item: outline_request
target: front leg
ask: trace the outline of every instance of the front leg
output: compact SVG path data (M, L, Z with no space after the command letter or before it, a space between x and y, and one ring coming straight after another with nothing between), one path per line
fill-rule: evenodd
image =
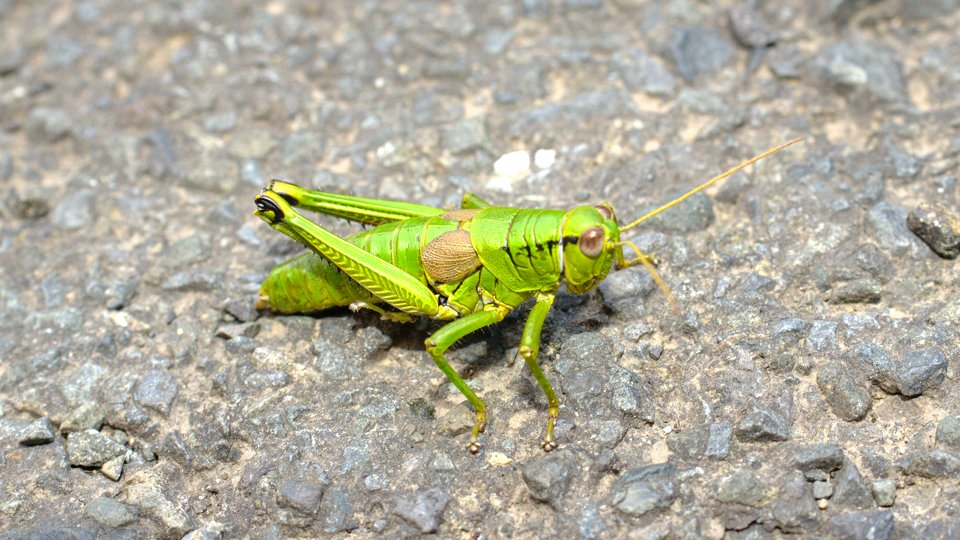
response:
M537 295L537 300L528 317L522 335L519 353L523 358L528 368L536 379L547 398L549 406L548 421L541 447L544 451L549 452L557 448L554 436L554 428L559 412L559 401L549 381L537 363L542 327L556 295L552 293L542 293Z

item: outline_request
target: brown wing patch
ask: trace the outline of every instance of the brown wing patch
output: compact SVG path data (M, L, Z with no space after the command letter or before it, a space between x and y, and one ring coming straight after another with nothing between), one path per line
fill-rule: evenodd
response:
M472 220L480 211L480 209L462 209L458 210L449 211L441 215L442 218L452 221L464 222Z
M425 246L421 254L421 258L425 271L430 278L440 283L447 283L464 279L478 269L481 265L480 260L470 240L470 233L462 228L442 234L434 239Z

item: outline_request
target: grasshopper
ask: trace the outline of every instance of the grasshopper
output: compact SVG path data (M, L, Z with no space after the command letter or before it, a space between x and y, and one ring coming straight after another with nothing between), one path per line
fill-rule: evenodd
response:
M275 179L255 197L256 216L310 249L276 266L262 284L256 308L282 313L311 313L335 307L373 310L392 322L411 322L423 317L449 322L425 340L426 350L438 367L474 407L475 420L467 449L474 454L480 451L479 434L486 430L487 407L445 359L444 352L462 337L498 322L529 299L535 300L523 329L519 353L546 396L550 410L541 448L548 452L558 447L553 432L559 412L559 400L537 361L542 326L562 283L570 294L582 294L596 287L614 267L619 271L641 263L675 307L676 302L654 268L653 259L628 240L621 239L621 234L736 172L801 140L796 138L748 160L621 227L612 206L606 202L565 210L494 207L473 194L464 195L461 209L447 210L413 203L379 200L309 190ZM300 215L299 208L375 226L362 232L343 238ZM636 257L627 260L623 247L630 247Z

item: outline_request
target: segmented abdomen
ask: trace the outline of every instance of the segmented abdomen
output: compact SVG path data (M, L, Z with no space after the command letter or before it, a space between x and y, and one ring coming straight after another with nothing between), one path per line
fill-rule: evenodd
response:
M261 298L271 310L282 313L310 313L362 301L371 302L376 301L375 297L351 279L326 259L311 251L307 251L276 266L261 286L260 291Z

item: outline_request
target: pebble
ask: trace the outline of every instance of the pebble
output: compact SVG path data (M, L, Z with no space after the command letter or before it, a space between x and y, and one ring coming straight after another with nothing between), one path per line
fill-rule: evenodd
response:
M174 274L167 279L162 283L161 288L166 291L187 292L201 292L199 293L212 292L218 290L223 286L224 281L223 276L219 273L200 270L186 270Z
M482 117L477 117L459 121L443 131L443 148L455 155L486 149L489 144L484 118Z
M56 430L48 417L44 416L35 420L28 425L20 432L18 443L25 446L35 446L48 444L53 442Z
M111 310L120 310L127 306L139 291L140 280L136 277L124 280L110 280L105 283L106 286L103 293L104 297L104 307Z
M306 164L313 165L322 158L325 142L321 134L315 131L293 132L285 138L280 146L280 163L286 167L291 167L298 164Z
M656 289L656 285L649 273L644 268L638 268L625 271L611 273L598 285L597 289L607 307L617 313L628 313L631 308L642 305L642 300Z
M325 533L346 532L351 531L357 527L357 523L352 519L353 511L353 502L349 492L341 488L332 488L327 491L321 501L319 512L323 517L323 529Z
M944 478L956 478L960 473L960 455L948 450L935 448L917 451L905 457L900 465L905 474L931 479Z
M105 417L105 412L101 406L95 402L87 402L73 410L63 421L60 426L61 433L65 434L73 432L77 432L89 430L99 430L103 424Z
M815 523L819 513L817 502L812 493L812 489L802 474L798 472L789 474L781 487L777 500L773 506L773 515L783 532L802 532Z
M939 256L946 259L956 259L960 253L960 215L949 211L941 203L931 204L923 203L908 214L906 223L909 230L926 243Z
M825 499L830 497L833 493L833 486L827 481L822 480L813 482L812 487L812 491L814 499Z
M728 18L733 35L740 44L746 47L756 49L767 47L775 44L779 38L779 33L769 25L756 10L752 2L741 2L731 7L728 13Z
M495 174L511 177L522 177L529 174L531 161L529 152L525 150L519 150L504 154L495 161L493 166Z
M73 123L64 109L54 108L37 107L30 111L27 121L27 131L38 142L51 144L59 141L68 136L73 128Z
M866 511L855 511L830 517L830 524L832 535L837 538L865 539L876 540L889 540L894 538L894 518L892 512L888 510L870 510Z
M79 229L89 225L94 216L94 204L95 194L89 190L82 189L75 191L69 193L53 207L50 217L51 221L56 225L64 229L71 230Z
M820 353L830 351L837 348L837 331L838 323L824 320L815 320L811 326L805 342L805 348L812 353Z
M7 46L2 50L0 50L0 76L6 76L11 75L18 71L24 65L26 58L26 47L21 44Z
M305 515L312 516L316 514L319 509L321 500L326 489L326 485L321 483L303 480L286 480L281 482L277 489L277 496L278 504L295 510Z
M181 506L166 496L161 486L166 484L153 469L139 471L128 479L125 489L126 501L157 521L162 527L160 536L179 538L186 534L191 528L191 520Z
M643 92L653 96L668 97L675 94L677 87L677 82L671 73L660 61L638 48L632 48L625 51L615 53L611 59L612 67L619 75L628 89L635 92Z
M135 522L137 517L135 509L118 501L104 496L100 496L89 501L84 508L84 513L105 528L117 529Z
M568 451L561 450L533 458L523 465L521 471L522 477L528 488L533 499L549 504L556 509L561 509L563 500L572 482L580 472L580 468L575 456Z
M787 441L790 436L790 428L782 417L768 408L753 404L750 409L739 421L736 427L735 432L738 439L745 442L764 442Z
M769 489L759 480L753 472L743 469L739 469L721 478L717 485L714 497L721 503L735 503L747 506L757 506L767 498Z
M836 475L834 479L835 486L833 495L831 500L833 504L850 509L863 510L874 508L874 500L857 467L852 461L846 459L840 470Z
M444 511L450 499L450 495L446 490L439 488L431 488L417 493L411 498L400 499L395 502L393 513L419 529L421 533L426 534L436 532L441 522Z
M170 412L173 401L178 392L178 386L174 377L165 371L155 369L146 372L142 377L134 392L134 398L138 404L166 415Z
M620 511L628 515L640 517L654 510L668 508L678 496L678 488L676 476L676 467L671 463L663 463L641 467L626 471L616 480L612 489L612 504Z
M872 238L880 247L886 250L895 257L901 257L920 251L921 244L914 236L906 225L907 213L900 207L886 201L882 201L869 209L864 219L864 230L868 238Z
M791 452L790 460L793 466L802 472L817 470L829 472L840 469L844 462L844 456L843 452L839 446L835 444L823 443L814 444L799 446Z
M960 415L947 415L938 424L936 432L936 444L942 445L956 449L960 449Z
M945 377L947 369L947 361L942 351L937 348L929 348L908 352L897 368L897 376L900 382L900 392L905 396L918 396L931 389L938 388L942 383Z
M723 460L727 458L729 454L731 441L733 432L733 428L729 423L723 422L711 423L709 427L709 432L704 455L709 458L719 460Z
M677 67L678 71L687 82L692 82L700 75L714 70L724 65L733 58L734 49L729 41L711 29L702 27L688 27L679 31L672 40L670 46L670 53Z
M907 101L906 84L903 76L901 64L895 53L888 48L877 43L841 41L826 48L817 61L827 79L834 87L852 102L861 106L868 106L874 103L893 103Z
M853 367L858 367L866 373L866 377L885 392L891 394L899 393L900 383L895 364L887 355L883 348L873 343L860 343L845 353L844 358L847 363Z
M114 481L118 481L122 475L122 473L124 466L125 460L124 456L119 456L106 462L100 468L101 473L108 478Z
M895 480L889 479L880 479L872 481L871 487L872 495L878 506L883 507L889 507L894 505L896 495L897 484Z
M844 364L836 360L832 360L820 368L817 377L817 384L826 401L837 416L846 421L859 421L865 416L872 406L872 400L869 390L859 383L854 373Z
M115 458L124 456L126 452L126 447L107 436L95 430L91 429L86 431L70 433L67 437L67 457L70 465L81 467L101 467L107 462Z

